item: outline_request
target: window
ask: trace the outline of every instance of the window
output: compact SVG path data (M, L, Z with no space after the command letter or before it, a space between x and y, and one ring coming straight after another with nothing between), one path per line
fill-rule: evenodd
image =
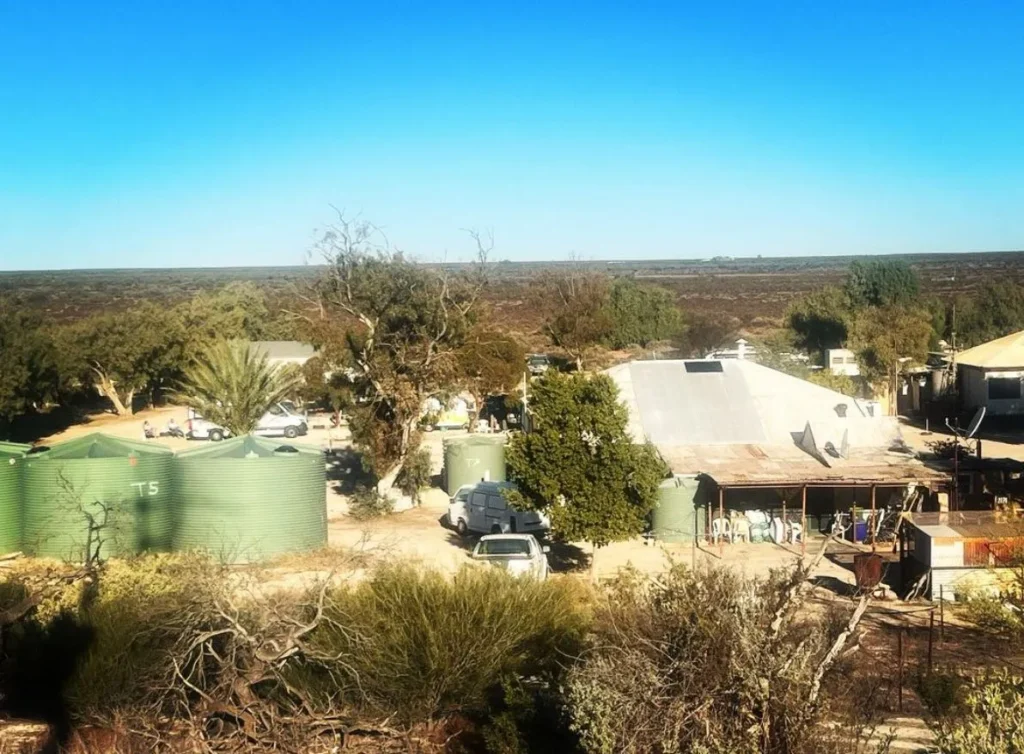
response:
M530 557L530 545L527 540L519 539L499 539L495 540L481 541L478 550L478 554L483 555L513 556Z
M487 496L482 493L473 493L471 499L471 504L475 506L484 507L487 503Z
M487 495L487 508L493 510L505 510L507 506L504 497L500 495Z
M275 416L282 416L284 413L282 409L276 404L269 407L268 412L269 413Z
M1013 378L991 378L987 380L988 384L988 398L994 400L1019 400L1021 397L1021 382L1020 378L1015 377Z

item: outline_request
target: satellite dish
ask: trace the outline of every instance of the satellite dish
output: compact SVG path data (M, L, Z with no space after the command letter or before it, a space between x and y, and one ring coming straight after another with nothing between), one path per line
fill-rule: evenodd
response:
M848 429L844 429L844 432L842 438L840 450L840 457L844 459L849 459L849 446Z
M982 406L977 411L971 421L965 436L965 439L969 439L973 437L978 430L986 414L986 407Z
M818 448L813 433L809 420L805 425L804 429L797 440L797 445L810 455L821 462L826 466L830 466L828 461Z

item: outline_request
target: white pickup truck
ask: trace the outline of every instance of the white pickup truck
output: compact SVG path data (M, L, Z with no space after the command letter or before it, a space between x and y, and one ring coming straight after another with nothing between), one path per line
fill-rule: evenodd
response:
M308 425L305 416L299 412L295 404L288 401L275 404L264 414L253 433L260 436L294 438L306 435L308 431ZM210 440L216 442L220 441L231 435L230 430L205 419L193 408L189 408L185 430L187 438L191 440Z

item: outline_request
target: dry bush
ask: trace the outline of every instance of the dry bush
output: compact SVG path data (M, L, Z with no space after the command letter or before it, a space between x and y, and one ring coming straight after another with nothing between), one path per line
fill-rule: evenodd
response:
M849 615L802 620L796 617L797 593L805 572L773 573L769 578L747 580L725 569L691 570L676 566L658 582L632 574L622 576L599 605L591 647L580 664L570 672L566 691L573 727L587 752L694 752L787 754L808 751L852 751L850 744L820 725L829 704L818 690L840 666L832 662L843 645Z
M1024 678L1012 675L1004 669L984 676L976 676L963 691L961 700L944 720L940 726L938 741L942 752L946 754L1019 754L1024 751Z
M321 709L344 708L357 710L367 717L385 718L395 715L404 723L434 720L453 711L482 707L486 693L508 674L543 677L555 674L561 662L575 653L586 626L586 593L572 580L554 580L542 583L512 577L495 569L466 568L450 579L438 572L421 570L411 565L389 565L356 586L336 589L328 594L320 624L307 637L302 661L286 673L290 686L304 691Z

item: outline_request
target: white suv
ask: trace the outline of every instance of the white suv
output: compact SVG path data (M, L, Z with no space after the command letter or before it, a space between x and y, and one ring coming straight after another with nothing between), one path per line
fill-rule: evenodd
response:
M308 425L305 416L300 415L292 402L283 402L272 405L261 418L253 434L264 436L281 436L290 439L306 435L308 431ZM189 408L186 426L186 438L194 440L209 440L217 442L231 435L230 430L205 419L192 408Z

